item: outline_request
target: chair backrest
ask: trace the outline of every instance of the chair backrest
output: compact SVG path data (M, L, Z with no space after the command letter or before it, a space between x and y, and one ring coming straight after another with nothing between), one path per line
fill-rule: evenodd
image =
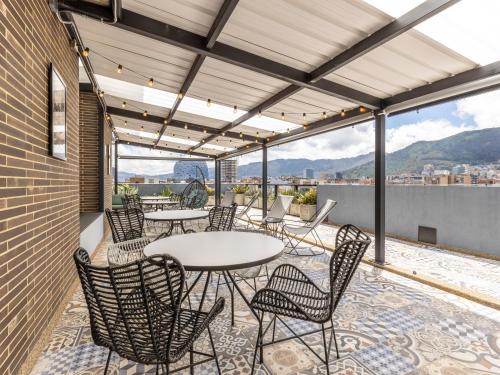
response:
M183 208L195 209L204 207L208 201L208 193L206 188L199 180L194 180L188 184L182 193L180 200L180 207Z
M117 209L113 210L107 209L105 211L107 219L111 229L113 240L116 243L142 237L143 236L144 214L139 208L131 208L129 209L125 208L123 209Z
M74 252L74 258L89 312L92 337L96 344L110 349L122 356L137 362L148 364L168 362L172 336L178 318L185 278L183 267L178 260L167 255L146 258L120 266L110 267L101 267L92 265L87 252L83 248Z
M281 219L284 217L290 206L292 202L294 197L293 196L285 195L278 195L275 201L274 201L268 214L266 217L269 217Z
M230 231L232 227L237 206L234 202L231 206L216 206L211 208L209 212L209 226L206 230L223 231Z
M335 244L336 248L340 246L343 242L350 240L359 240L370 241L369 236L364 233L361 229L352 224L347 224L340 227L336 235Z
M143 237L135 239L112 244L108 247L107 256L108 261L108 265L112 266L117 265L122 265L145 257L143 251L145 247L151 242L151 239L147 237Z
M126 195L122 197L122 203L124 208L137 208L142 210L143 209L142 204L142 200L138 194L132 194L130 195Z
M239 212L238 212L236 216L239 218L243 217L252 207L255 202L258 198L259 197L259 193L257 192L251 196L249 201L247 205L244 208L244 209Z
M221 206L229 206L233 204L234 202L235 197L236 193L232 191L225 191L221 202Z
M332 314L334 312L341 298L370 243L370 240L348 240L340 245L333 254L330 261L330 282L331 300L332 302L330 306Z
M326 218L336 205L337 203L336 201L329 199L327 199L327 200L320 210L317 211L312 221L307 223L306 226L311 227L309 228L314 228L322 222Z

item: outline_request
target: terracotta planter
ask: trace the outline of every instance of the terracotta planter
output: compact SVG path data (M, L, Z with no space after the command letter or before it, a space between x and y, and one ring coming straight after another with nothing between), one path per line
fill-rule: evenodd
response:
M215 204L215 196L209 196L208 199L207 205L210 206L214 206Z
M239 206L240 206L244 205L245 197L245 195L243 194L235 194L234 203L235 203Z
M289 211L290 215L295 216L300 216L300 205L296 203L291 203Z
M311 221L311 220L316 212L316 205L305 205L301 204L300 206L299 204L300 210L300 219L306 221Z

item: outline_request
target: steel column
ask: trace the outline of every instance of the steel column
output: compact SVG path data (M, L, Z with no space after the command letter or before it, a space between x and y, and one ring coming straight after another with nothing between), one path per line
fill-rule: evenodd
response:
M375 234L375 262L382 264L385 264L385 121L386 117L384 112L377 112L375 116Z
M116 141L115 140L114 149L114 167L115 165L114 172L114 190L115 194L118 194L118 147L119 143Z
M264 218L267 214L267 195L268 197L267 188L268 169L267 160L267 146L263 144L262 151L262 217Z
M215 204L216 206L220 205L221 191L221 161L219 160L215 160Z

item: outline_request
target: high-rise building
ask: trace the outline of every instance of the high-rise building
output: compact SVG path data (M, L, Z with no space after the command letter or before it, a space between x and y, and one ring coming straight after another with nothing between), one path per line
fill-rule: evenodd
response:
M221 181L224 182L236 182L237 178L237 176L238 164L237 159L229 159L225 160L221 160Z
M311 168L305 168L303 171L303 178L308 179L313 179L314 177L314 170Z

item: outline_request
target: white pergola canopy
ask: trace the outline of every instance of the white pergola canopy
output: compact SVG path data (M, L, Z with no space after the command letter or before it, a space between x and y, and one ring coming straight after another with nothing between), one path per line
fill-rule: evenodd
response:
M495 18L500 6L496 0L397 0L272 0L205 0L191 1L157 0L148 1L122 0L121 14L115 24L100 22L94 18L75 15L74 20L81 39L81 50L88 48L90 53L82 59L86 68L90 66L103 97L109 117L121 142L216 158L223 158L257 149L264 144L277 144L365 120L372 116L372 110L397 111L471 91L498 86L500 69L499 25ZM154 85L147 85L151 77Z

